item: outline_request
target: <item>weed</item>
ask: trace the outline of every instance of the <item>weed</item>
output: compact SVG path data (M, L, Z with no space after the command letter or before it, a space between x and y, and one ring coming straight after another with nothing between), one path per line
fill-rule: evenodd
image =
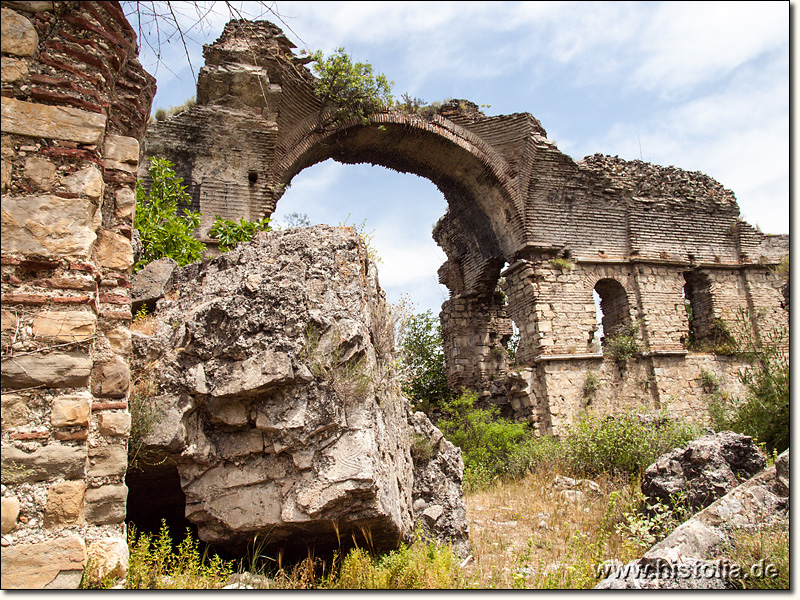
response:
M589 370L586 375L583 388L583 394L585 398L589 398L593 397L596 392L599 388L600 384L599 380L597 376L593 371Z
M436 450L433 445L430 439L414 432L411 433L411 448L410 448L412 459L416 462L427 462L436 454Z
M138 460L143 458L142 454L146 439L154 430L161 417L161 413L153 401L153 397L157 390L157 384L152 377L153 369L145 369L143 373L135 377L129 402L129 409L131 417L131 425L128 443L128 460L129 468L136 468Z
M588 474L606 473L640 474L662 454L700 436L699 426L672 420L664 413L647 416L631 412L626 414L602 416L594 414L585 414L568 430L563 439L565 458L574 470Z
M13 461L3 458L0 462L0 478L4 484L8 484L11 485L23 482L29 478L35 471Z
M708 394L712 394L718 391L720 382L718 377L714 374L703 369L702 368L700 375L700 382L704 393Z
M623 363L632 358L641 354L641 350L637 340L639 325L639 321L624 324L611 334L605 337L603 343L603 347L607 354L618 362Z
M373 387L373 382L366 357L356 355L344 359L342 347L334 343L335 347L330 351L330 339L323 341L318 333L313 327L309 327L306 332L306 338L304 347L300 356L309 363L309 368L314 376L328 383L339 397L343 399L352 398L362 402L366 399Z
M126 589L208 589L222 587L231 573L231 565L225 563L216 555L210 558L206 554L199 551L199 543L188 530L184 539L175 550L167 525L163 521L158 536L137 532L133 525L129 524L128 538L129 554L129 566L126 581Z
M760 573L748 572L749 577L733 578L733 584L740 589L790 589L789 564L789 531L788 526L771 529L761 529L753 532L741 530L734 532L729 547L723 550L723 554L734 564L744 567L745 572L749 571L755 564L764 566Z
M570 259L562 257L556 257L551 260L552 266L562 271L562 272L567 271L567 272L573 270L574 264Z
M379 557L374 557L363 548L356 548L350 551L342 562L337 578L329 582L331 587L339 589L459 589L467 587L467 580L459 566L458 560L450 547L418 539L409 545L401 544L399 548Z
M527 424L515 423L498 417L498 409L494 407L483 409L474 406L478 396L472 392L465 393L445 403L443 409L446 416L438 422L438 427L449 441L461 448L465 466L464 485L465 490L479 490L498 478L518 478L524 476L537 462L546 460L557 447L551 438L537 438Z

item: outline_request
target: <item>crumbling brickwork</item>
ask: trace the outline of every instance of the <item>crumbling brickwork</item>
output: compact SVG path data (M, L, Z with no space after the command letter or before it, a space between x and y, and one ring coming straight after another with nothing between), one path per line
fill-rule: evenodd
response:
M596 154L576 162L550 142L542 125L529 114L485 117L472 102L450 101L433 115L408 114L391 110L374 115L367 127L357 120L331 126L317 97L305 59L291 55L292 43L272 23L231 21L217 42L205 48L206 63L198 80L197 106L148 129L145 153L171 158L188 184L196 207L204 212L203 236L216 215L229 218L270 216L290 179L304 168L329 158L346 163L371 163L428 178L440 188L449 206L432 233L448 257L438 274L451 293L441 312L449 383L456 388L470 388L537 425L543 433L559 433L586 405L582 391L586 371L596 369L626 399L700 418L703 398L686 384L698 359L687 352L693 340L712 344L726 334L735 334L741 308L752 327L765 331L786 321L779 281L771 269L788 251L788 236L766 236L741 220L734 194L704 174ZM599 341L595 294L600 298L606 339L618 331L632 335L639 350L622 373ZM521 332L516 364L512 367L501 349L511 333L511 320ZM727 360L718 368L731 375L739 366ZM506 298L497 302L498 283Z
M77 588L89 557L113 570L127 567L125 532L127 441L130 427L129 394L131 236L140 145L156 84L138 63L136 37L116 2L2 2L2 584L4 588Z

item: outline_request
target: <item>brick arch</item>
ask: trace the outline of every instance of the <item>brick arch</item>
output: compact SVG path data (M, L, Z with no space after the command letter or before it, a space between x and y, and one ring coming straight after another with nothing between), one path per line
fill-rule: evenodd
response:
M449 272L458 271L455 276L442 278L453 291L478 293L494 289L501 265L512 256L521 241L524 223L520 208L513 203L516 196L514 170L504 158L481 138L452 122L437 116L430 120L397 112L375 114L368 126L355 119L333 129L320 131L317 118L309 118L298 124L280 145L270 173L270 184L277 192L276 202L293 177L305 168L331 158L343 164L369 163L401 172L414 174L432 181L443 194L448 204L448 212L439 223L447 223L435 237L451 261Z

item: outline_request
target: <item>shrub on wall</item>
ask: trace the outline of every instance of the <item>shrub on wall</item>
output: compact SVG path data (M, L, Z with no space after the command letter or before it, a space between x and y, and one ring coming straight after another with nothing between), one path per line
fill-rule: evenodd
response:
M137 186L136 197L137 197L134 227L139 233L142 250L140 259L134 266L134 271L138 271L147 264L160 258L169 257L176 261L181 267L201 259L205 245L194 237L193 232L200 226L201 213L184 207L181 213L177 212L180 205L190 206L191 198L182 184L183 180L173 170L173 163L166 159L151 157L148 172L153 183L147 191L140 182Z
M391 84L383 74L375 75L371 64L358 62L354 63L343 47L336 49L333 55L326 58L320 50L311 56L315 63L312 71L318 76L314 93L322 100L324 106L336 108L332 119L334 125L352 118L360 119L364 125L369 124L369 116L382 109L392 106Z
M747 315L741 313L737 319L741 334L737 344L738 353L749 362L750 366L739 371L739 378L745 388L745 397L737 401L715 389L709 407L709 415L716 430L730 430L751 436L769 449L780 453L789 447L790 387L789 352L788 346L789 336L788 328L780 327L756 337Z

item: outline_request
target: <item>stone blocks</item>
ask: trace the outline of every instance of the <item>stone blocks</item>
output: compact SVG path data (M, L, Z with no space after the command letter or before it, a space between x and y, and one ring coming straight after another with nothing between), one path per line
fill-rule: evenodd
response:
M107 118L103 115L71 107L44 105L3 97L0 102L4 132L26 136L65 140L92 145L99 145L104 137Z
M154 92L154 81L137 63L135 34L115 4L92 1L78 5L59 4L57 17L54 2L4 2L2 8L2 76L0 169L2 198L2 452L4 477L2 574L4 588L78 587L86 560L86 545L96 538L121 540L127 493L123 484L127 464L126 441L130 431L130 415L126 409L131 380L127 360L130 350L130 293L131 244L139 147Z

